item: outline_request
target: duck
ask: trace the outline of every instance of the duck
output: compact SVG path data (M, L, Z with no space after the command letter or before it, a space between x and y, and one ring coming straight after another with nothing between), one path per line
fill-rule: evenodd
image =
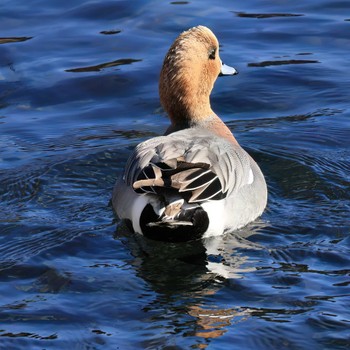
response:
M253 159L239 144L229 128L211 108L210 95L218 76L238 74L237 70L223 63L219 55L219 41L208 27L200 25L182 32L175 40L165 56L159 79L159 93L161 105L170 119L170 124L164 135L155 137L142 142L136 146L126 163L123 175L117 180L112 193L112 206L118 218L127 223L131 230L150 239L169 242L182 242L223 235L228 231L238 230L261 216L266 206L268 193L265 178L257 163Z

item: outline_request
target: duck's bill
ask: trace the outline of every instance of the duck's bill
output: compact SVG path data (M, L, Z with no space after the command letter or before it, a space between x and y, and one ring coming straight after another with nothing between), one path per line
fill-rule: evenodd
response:
M237 75L238 73L238 71L234 68L224 64L225 63L222 63L221 68L221 70L219 76L232 75Z

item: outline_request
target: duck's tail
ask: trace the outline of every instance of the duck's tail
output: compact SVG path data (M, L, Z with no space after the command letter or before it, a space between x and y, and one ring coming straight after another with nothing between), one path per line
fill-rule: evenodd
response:
M140 225L143 233L146 237L157 240L176 242L194 240L202 237L202 236L209 226L209 220L206 211L198 204L190 204L181 198L167 198L164 204L161 208L157 207L151 202L144 208L140 218Z

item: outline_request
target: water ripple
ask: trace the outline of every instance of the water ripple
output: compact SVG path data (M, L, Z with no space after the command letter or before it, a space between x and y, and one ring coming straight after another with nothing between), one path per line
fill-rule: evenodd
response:
M67 72L90 72L97 71L97 72L107 68L116 67L116 66L132 64L133 63L143 61L139 59L119 59L114 61L100 64L92 66L69 69L64 70Z
M283 13L253 13L239 12L235 12L231 11L234 13L239 17L246 18L251 18L262 19L280 17L297 17L304 16L303 14Z
M0 44L5 44L12 43L23 42L32 39L32 37L10 37L6 38L0 38Z
M78 1L35 1L35 6L28 6L28 0L1 3L2 37L0 41L0 203L0 293L1 347L12 349L164 349L326 349L343 350L349 347L350 228L349 77L349 36L348 1L326 1L293 3L252 1L241 3L198 1ZM113 186L135 144L150 137L162 134L169 123L159 101L157 84L163 58L171 42L182 31L198 23L211 27L220 39L221 58L241 71L237 77L217 80L211 98L212 107L227 123L241 143L261 166L269 187L269 205L259 220L236 232L207 240L177 245L161 244L131 233L114 215L109 203Z

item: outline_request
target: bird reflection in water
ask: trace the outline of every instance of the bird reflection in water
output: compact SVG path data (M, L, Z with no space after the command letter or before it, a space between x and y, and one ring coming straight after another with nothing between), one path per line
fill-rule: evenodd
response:
M156 331L156 322L165 323L177 334L181 333L185 337L191 337L195 339L192 347L202 349L206 348L211 341L222 336L235 324L246 320L255 310L240 306L232 307L232 303L223 308L221 298L219 306L215 301L217 293L229 283L233 285L235 280L242 278L243 273L257 270L254 265L244 253L244 249L255 250L260 250L265 248L248 240L249 236L257 234L264 224L255 222L255 226L247 227L237 233L184 243L167 243L150 240L140 235L131 234L126 227L121 224L117 229L116 238L122 240L133 257L130 262L138 276L142 278L156 294L155 299L142 309L146 312L152 313L152 321ZM155 316L154 310L158 310Z

